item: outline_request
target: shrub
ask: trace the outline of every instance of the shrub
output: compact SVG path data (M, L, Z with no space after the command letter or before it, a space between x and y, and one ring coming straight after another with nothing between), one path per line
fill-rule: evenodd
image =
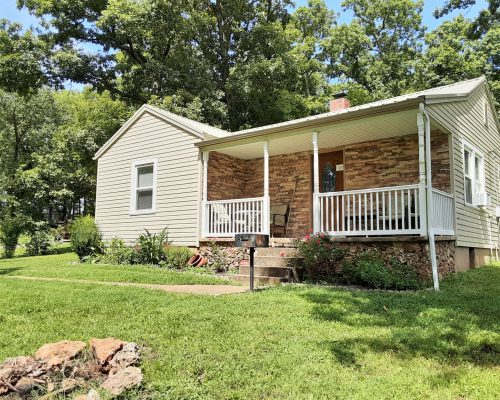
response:
M132 264L134 256L134 251L131 247L126 245L124 241L118 238L114 238L104 247L104 255L100 256L98 262L109 264Z
M165 249L166 260L163 264L170 268L180 269L184 269L187 265L188 261L193 254L192 250L187 247L181 246L170 246Z
M341 262L344 258L346 253L344 249L339 248L330 235L322 233L313 235L307 235L303 240L299 240L295 242L298 252L297 258L291 259L289 265L294 268L303 279L315 281L333 281L339 272Z
M88 216L79 217L70 225L71 243L71 248L79 256L80 260L83 260L90 256L98 254L102 254L102 235L97 225L92 217Z
M0 243L4 249L4 256L7 258L11 258L14 256L17 245L21 234L26 231L29 225L29 222L27 217L23 215L8 215L3 215L0 219Z
M355 284L378 289L413 290L421 288L423 283L418 276L417 272L406 265L393 258L389 260L384 260L376 251L365 251L344 262L342 269L342 276L344 281L349 284Z
M26 253L31 256L38 255L45 255L49 253L54 241L54 237L50 231L50 227L44 222L35 222L30 230L30 236L26 244Z
M145 233L141 234L137 240L135 248L134 261L143 264L154 264L158 265L167 260L165 250L171 243L168 238L168 232L166 227L160 233L154 234L145 229Z

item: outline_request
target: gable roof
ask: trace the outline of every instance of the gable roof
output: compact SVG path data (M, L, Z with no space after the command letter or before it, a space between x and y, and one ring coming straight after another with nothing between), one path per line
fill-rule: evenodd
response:
M230 135L230 133L221 129L189 119L147 104L142 105L112 137L98 150L94 156L94 159L97 159L101 156L146 112L174 125L203 140L210 139L222 138Z
M379 112L388 109L407 106L412 106L420 102L424 101L428 104L464 100L481 85L486 83L486 79L483 75L479 77L451 84L404 95L347 108L298 119L239 131L227 137L208 140L195 144L199 147L205 147L210 145L228 142L233 140L258 136L290 129L295 129L322 123L326 123L349 118L360 117L375 112Z

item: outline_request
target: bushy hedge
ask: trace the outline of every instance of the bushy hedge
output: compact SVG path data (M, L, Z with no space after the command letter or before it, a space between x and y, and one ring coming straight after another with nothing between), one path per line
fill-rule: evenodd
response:
M102 234L94 219L90 216L78 217L70 226L71 244L72 249L82 261L88 257L98 254L102 254L103 250L102 239Z
M366 286L372 288L402 290L415 290L423 287L424 283L415 270L400 262L396 258L386 259L376 251L366 251L355 256L348 260L345 260L342 266L342 277L345 283Z
M318 282L332 282L358 285L369 288L403 290L414 290L422 287L426 284L418 275L417 271L394 258L389 258L376 251L366 251L354 256L349 257L346 250L338 247L331 236L322 233L313 235L308 235L302 240L295 242L298 250L298 255L290 260L288 264L296 273L298 280Z
M4 249L4 258L11 258L14 256L16 248L18 244L19 238L29 228L30 222L26 216L22 215L12 215L6 213L0 217L0 243Z
M54 243L54 235L51 229L46 222L35 222L29 232L29 238L26 244L26 251L27 255L33 256L38 255L45 255L49 254L52 247Z

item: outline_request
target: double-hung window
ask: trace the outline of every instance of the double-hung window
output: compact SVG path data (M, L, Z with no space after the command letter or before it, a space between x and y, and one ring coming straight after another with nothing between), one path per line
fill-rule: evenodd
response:
M471 205L475 205L477 202L478 195L485 192L484 156L474 147L464 142L463 149L464 180L464 190L465 202Z
M155 160L134 161L132 168L132 182L131 205L131 214L151 213L156 211L156 187L157 161Z

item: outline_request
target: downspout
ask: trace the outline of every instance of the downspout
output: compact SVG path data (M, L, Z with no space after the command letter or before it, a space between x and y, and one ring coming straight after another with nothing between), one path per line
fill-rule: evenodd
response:
M431 141L430 122L430 118L425 108L424 103L420 103L419 107L420 111L425 117L425 130L426 164L426 177L427 183L426 187L427 205L427 229L428 233L430 254L432 270L434 291L439 291L439 277L437 267L436 251L432 215L433 209L432 182L431 153Z

